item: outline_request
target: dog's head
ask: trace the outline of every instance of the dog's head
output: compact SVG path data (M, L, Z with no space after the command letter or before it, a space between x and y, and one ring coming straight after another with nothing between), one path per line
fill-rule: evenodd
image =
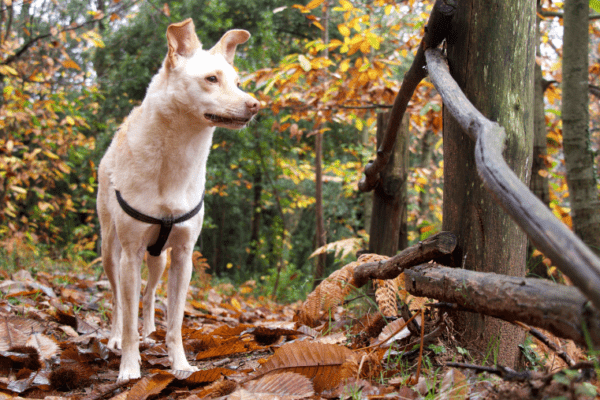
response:
M194 24L190 18L180 23L170 25L167 30L168 53L163 65L172 98L185 113L191 113L205 123L211 126L219 126L232 129L238 129L244 127L259 110L259 102L251 96L240 89L240 83L238 75L233 66L234 57L237 45L246 42L251 35L245 30L231 30L225 33L219 41L212 49L205 51L196 34Z

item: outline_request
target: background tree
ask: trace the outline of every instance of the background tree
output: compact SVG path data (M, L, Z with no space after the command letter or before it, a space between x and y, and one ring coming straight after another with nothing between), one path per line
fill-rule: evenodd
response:
M535 4L528 0L484 2L472 1L461 2L457 10L448 39L448 60L451 73L471 102L487 117L505 127L509 138L503 155L515 173L525 182L530 179L533 123L533 90L535 47ZM520 276L525 274L527 238L484 188L476 170L474 158L474 143L469 139L449 113L444 111L444 202L443 229L455 233L458 238L459 255L451 262L454 267ZM524 337L522 331L500 321L474 314L463 313L456 316L456 327L463 343L473 343L484 355L493 356L494 362L515 367L519 356L518 345Z
M569 197L572 209L573 230L596 254L600 254L600 196L597 184L594 162L594 154L591 147L589 129L589 111L588 44L589 2L585 0L565 0L564 7L564 31L562 103L563 144L566 168L566 175L569 188Z

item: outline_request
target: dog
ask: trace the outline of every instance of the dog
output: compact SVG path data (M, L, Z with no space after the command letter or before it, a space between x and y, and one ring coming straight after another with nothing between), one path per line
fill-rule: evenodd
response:
M168 299L166 343L172 370L196 371L186 359L182 342L181 329L187 292L192 274L192 252L201 230L204 212L203 200L206 178L206 165L215 127L242 129L257 113L260 106L257 100L240 89L239 78L233 66L236 46L249 40L250 34L244 30L229 30L211 50L203 50L192 19L169 25L166 33L168 52L160 70L153 78L141 105L134 109L119 128L99 166L97 207L101 228L101 247L102 263L113 293L113 316L108 348L122 350L118 381L140 378L140 363L138 323L138 309L141 286L141 264L147 250L149 277L143 296L143 321L142 336L144 340L155 330L154 313L154 300L156 289L166 265L166 249L171 247L171 263L168 275Z

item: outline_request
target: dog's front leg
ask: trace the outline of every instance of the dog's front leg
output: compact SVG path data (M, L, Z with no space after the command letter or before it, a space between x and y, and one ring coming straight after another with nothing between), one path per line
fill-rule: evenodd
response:
M138 315L141 284L140 270L143 256L143 251L132 251L129 249L123 248L120 261L121 267L120 285L122 300L123 332L122 337L122 354L118 380L120 381L140 378L140 364L141 360L139 350Z
M193 267L192 262L192 247L184 246L173 248L171 256L171 265L169 270L168 283L168 318L166 340L170 362L174 370L197 371L197 368L190 366L185 356L182 341L181 329L183 320L185 303Z
M143 324L142 337L144 341L152 341L147 337L156 330L155 323L155 298L156 290L166 266L167 258L167 253L165 250L160 256L156 257L148 255L147 261L149 277L143 296Z

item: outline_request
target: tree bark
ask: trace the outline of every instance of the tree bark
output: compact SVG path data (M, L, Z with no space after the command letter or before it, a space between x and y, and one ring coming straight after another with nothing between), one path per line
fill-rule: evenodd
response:
M448 61L451 73L467 97L482 114L505 127L508 134L504 157L520 180L528 182L531 169L532 137L526 133L533 131L533 115L532 111L535 45L535 3L529 0L493 1L487 2L464 0L458 7L448 39ZM526 236L485 190L482 180L478 177L475 162L475 145L445 107L444 112L444 187L443 230L457 234L459 252L450 262L453 267L468 267L474 270L520 276L525 275ZM485 354L491 344L498 344L497 352L498 362L514 368L518 365L519 348L524 336L523 332L510 324L479 315L459 312L455 317L455 325L464 344L469 342Z
M372 209L370 229L369 252L389 256L395 255L399 248L407 248L407 186L408 164L408 138L409 116L405 115L396 135L396 141L392 153L386 166L381 173L379 183L373 193ZM377 142L379 146L389 123L390 113L379 113L377 123Z
M589 101L588 92L589 88L588 77L588 49L589 37L588 33L589 5L588 0L565 0L564 7L563 71L562 94L563 144L566 168L566 174L572 213L573 228L575 232L596 254L600 255L600 199L596 183L593 154L589 141Z

